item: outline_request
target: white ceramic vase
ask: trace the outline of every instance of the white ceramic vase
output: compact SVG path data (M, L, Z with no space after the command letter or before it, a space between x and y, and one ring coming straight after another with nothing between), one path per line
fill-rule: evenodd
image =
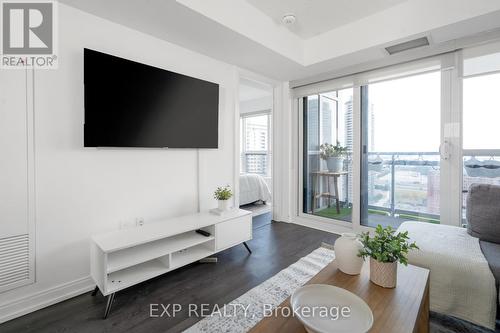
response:
M218 200L218 207L219 211L228 211L230 208L229 204L229 200Z
M328 171L333 172L339 172L343 171L344 158L342 157L330 157L326 160L327 164Z
M352 275L356 275L360 274L363 263L363 259L357 256L359 252L363 247L362 243L358 240L357 235L353 233L343 233L340 238L337 239L334 245L335 257L338 267L341 271L347 274Z
M370 257L370 280L374 283L385 288L395 288L397 283L397 262L386 263L380 262Z

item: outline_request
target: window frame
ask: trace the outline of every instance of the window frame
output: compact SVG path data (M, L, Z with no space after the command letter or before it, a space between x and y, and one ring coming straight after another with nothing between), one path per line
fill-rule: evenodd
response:
M240 173L243 174L249 173L246 169L246 160L248 155L263 155L267 156L266 172L265 174L255 173L250 173L260 175L266 178L270 178L272 173L272 112L269 108L268 110L257 111L240 114ZM247 139L246 130L246 120L249 118L263 116L263 115L267 116L267 150L261 151L246 150L246 137Z
M490 43L463 49L461 53L460 63L461 67L460 75L461 81L461 101L464 102L466 92L465 89L465 80L492 75L498 75L500 72L500 65L499 61L500 51L500 42L496 42ZM490 156L490 158L500 157L500 148L495 148L469 147L465 149L464 141L465 137L464 126L465 123L464 118L466 112L465 105L462 105L462 121L460 130L462 134L461 151L461 162L462 169L460 182L461 194L461 220L466 226L465 213L465 207L463 206L468 190L465 186L465 166L464 168L465 157L482 157ZM480 182L475 179L475 183L484 184L488 184L491 182ZM485 60L487 60L485 64L480 63ZM487 62L492 60L492 64Z
M442 71L441 98L442 118L441 141L448 142L453 146L458 146L461 141L461 133L452 133L450 138L444 129L458 122L461 116L461 83L459 79L461 53L456 51L400 64L324 81L309 85L297 87L291 90L292 103L292 124L293 160L292 175L296 181L291 195L292 201L291 221L295 223L336 233L373 231L373 228L361 225L360 220L361 162L361 144L360 140L361 126L360 112L361 102L361 87L367 84L422 74L438 70ZM353 188L353 206L352 223L312 215L303 213L303 195L302 191L303 173L303 111L302 98L308 96L353 87L353 157ZM444 188L449 188L454 192L450 195L449 204L441 207L441 216L446 216L446 224L459 225L457 218L460 216L460 201L459 197L461 193L455 177L460 177L459 167L461 158L461 152L453 151L453 158L444 162L450 171L448 179L441 182L441 194ZM461 188L461 177L459 182Z

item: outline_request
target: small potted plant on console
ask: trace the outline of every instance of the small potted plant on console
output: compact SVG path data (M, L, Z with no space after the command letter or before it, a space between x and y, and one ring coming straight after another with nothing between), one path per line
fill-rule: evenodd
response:
M397 279L397 266L398 262L404 265L408 265L407 255L409 251L418 248L415 242L411 243L409 241L408 232L401 232L396 234L396 230L389 226L384 228L379 224L375 230L375 235L371 238L369 232L361 233L360 240L363 246L358 255L364 259L370 256L370 280L376 284L386 288L392 288L396 287Z
M232 196L233 194L231 189L229 185L228 185L224 187L218 187L214 193L214 198L219 201L218 202L218 209L220 212L224 212L229 210L230 208L230 204L229 200Z

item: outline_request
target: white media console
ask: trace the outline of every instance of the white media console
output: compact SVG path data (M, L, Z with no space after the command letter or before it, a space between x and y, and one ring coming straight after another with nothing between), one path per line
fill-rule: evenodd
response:
M103 295L108 297L104 318L108 315L116 292L199 260L233 246L243 243L251 253L245 242L252 239L252 213L241 209L234 209L220 216L207 212L174 218L160 222L149 223L139 227L119 230L92 236L91 241L91 275L96 284L96 288L92 295L96 294L99 289ZM204 236L195 231L199 229L209 232L210 236Z

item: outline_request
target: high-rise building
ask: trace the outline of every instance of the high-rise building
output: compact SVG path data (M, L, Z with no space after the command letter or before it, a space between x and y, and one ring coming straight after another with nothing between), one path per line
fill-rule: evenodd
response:
M353 101L352 96L344 105L344 124L345 136L344 140L345 144L349 151L352 151L353 147Z
M347 148L349 152L353 152L353 101L352 96L349 100L344 103L344 144ZM352 203L353 191L352 193L353 176L352 163L347 163L347 169L348 173L346 177L347 181L343 182L342 187L343 200L348 204Z
M267 116L259 116L254 119L248 118L245 124L245 149L246 153L245 160L245 168L246 172L250 173L267 174L267 154L262 154L258 152L266 152L268 148L268 131Z
M369 108L369 124L368 128L369 140L369 150L373 152L374 150L375 152L375 113L374 106L372 103Z
M246 122L246 150L249 151L261 151L261 150L265 151L267 148L267 143L268 131L267 124L255 122Z
M427 184L426 207L426 213L431 214L440 215L440 170L430 170L427 175Z
M333 138L333 132L335 128L333 123L334 115L333 116L334 111L332 108L332 103L330 99L320 97L321 104L320 115L320 122L321 126L320 135L320 143L326 143L337 144Z
M309 152L314 151L318 151L319 149L320 122L319 113L319 109L318 100L319 96L315 96L313 97L311 96L307 98L307 138L308 146L307 148Z

